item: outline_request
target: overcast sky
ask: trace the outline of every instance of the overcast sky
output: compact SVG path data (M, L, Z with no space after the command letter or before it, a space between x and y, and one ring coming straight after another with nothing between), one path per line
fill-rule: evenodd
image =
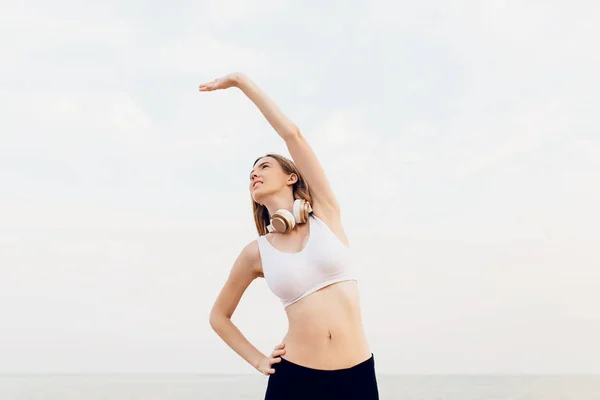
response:
M600 373L600 209L600 132L598 120L600 54L597 49L599 3L591 1L522 1L316 2L220 0L159 3L137 1L73 2L2 2L0 23L0 373L138 372L257 373L213 332L207 321L210 309L243 245L256 238L247 183L253 160L269 151L289 156L283 142L239 89L199 94L199 84L233 71L243 71L266 90L303 132L319 156L342 207L343 219L359 268L361 303L365 328L380 373ZM248 339L265 354L281 341L288 327L283 307L261 279L251 284L232 319Z

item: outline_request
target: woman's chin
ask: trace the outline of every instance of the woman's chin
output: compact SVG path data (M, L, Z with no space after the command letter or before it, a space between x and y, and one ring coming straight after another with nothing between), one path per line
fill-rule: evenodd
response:
M256 190L252 192L252 197L254 201L260 204L263 204L262 201L263 196L259 193L256 193L260 191L260 189L256 189Z
M270 193L268 192L263 192L261 188L258 188L253 192L252 197L254 200L256 202L260 204L264 204L264 201L269 197Z

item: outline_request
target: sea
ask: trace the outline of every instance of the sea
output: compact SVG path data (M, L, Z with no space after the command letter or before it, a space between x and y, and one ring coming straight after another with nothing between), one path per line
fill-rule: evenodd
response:
M268 377L260 375L55 375L2 375L0 379L0 400L168 400L220 400L263 399ZM464 375L377 375L381 400L567 400L600 400L600 375L524 375L518 376Z

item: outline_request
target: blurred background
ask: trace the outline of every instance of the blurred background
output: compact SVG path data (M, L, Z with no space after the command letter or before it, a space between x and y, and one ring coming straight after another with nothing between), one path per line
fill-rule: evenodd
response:
M118 373L256 373L211 330L208 314L241 248L256 238L247 179L254 159L270 151L289 156L284 143L239 89L199 94L199 84L241 70L263 88L301 129L320 159L342 206L343 220L358 265L364 325L381 374L557 374L600 373L600 293L600 210L599 52L597 48L599 4L593 2L535 1L306 2L277 1L73 2L3 2L0 14L0 343L0 374ZM264 353L279 343L287 329L285 311L262 279L251 284L232 319L248 339Z

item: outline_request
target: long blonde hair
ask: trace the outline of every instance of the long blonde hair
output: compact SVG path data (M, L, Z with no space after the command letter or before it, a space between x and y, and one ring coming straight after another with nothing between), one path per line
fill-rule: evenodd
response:
M306 181L302 176L292 161L281 155L269 153L256 159L253 165L255 165L258 160L265 157L273 157L287 174L296 174L298 178L293 187L293 193L294 199L303 199L306 201L311 202L311 194ZM267 226L270 224L270 216L267 207L258 203L251 198L253 210L254 219L257 231L260 236L268 234Z

